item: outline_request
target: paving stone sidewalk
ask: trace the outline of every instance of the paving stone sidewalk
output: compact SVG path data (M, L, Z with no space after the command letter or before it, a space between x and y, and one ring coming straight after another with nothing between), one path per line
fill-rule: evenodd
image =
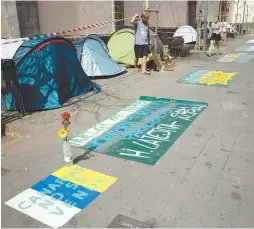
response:
M99 153L92 153L89 158L84 158L77 163L81 166L119 178L117 182L81 212L73 217L64 227L68 228L107 227L118 213L157 227L254 227L254 112L254 94L253 61L245 64L227 63L221 63L217 61L220 57L214 56L210 58L199 52L183 60L176 61L178 66L172 71L161 73L154 73L150 76L144 76L139 73L135 75L131 69L126 74L112 78L95 81L102 86L102 91L98 94L65 108L35 113L9 124L8 134L14 138L2 145L2 168L6 169L2 175L2 227L42 228L47 226L5 205L6 201L28 188L64 165L60 139L56 136L60 126L60 115L64 110L72 113L72 133L79 133L119 111L143 95L164 97L177 99L207 102L208 107L191 125L160 160L154 166L150 166L107 156ZM175 82L195 69L206 69L240 72L229 87L223 88L183 84ZM233 52L237 47L245 45L246 41L254 38L245 36L228 42L223 49L224 54ZM73 148L74 157L79 157L85 152L79 149Z

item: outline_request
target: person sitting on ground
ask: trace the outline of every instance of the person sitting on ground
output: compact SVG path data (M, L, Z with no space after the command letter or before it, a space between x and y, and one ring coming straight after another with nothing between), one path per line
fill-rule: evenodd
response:
M132 19L130 23L134 25L135 31L135 41L134 45L135 57L134 61L135 69L136 71L138 68L138 62L139 58L142 58L142 74L150 75L150 73L147 69L147 59L150 52L149 45L150 47L150 36L148 18L149 20L149 14L145 12L141 14L141 18L140 20L138 14L136 14Z
M170 54L170 49L168 49L167 54L168 54L165 58L165 64L166 68L170 68L175 65L172 63L172 59L173 59L171 55Z
M154 70L159 70L160 72L164 72L162 71L167 70L172 67L172 58L169 51L166 54L165 48L164 50L163 44L159 38L157 34L157 36L153 34L152 33L151 38L152 40L150 49L154 59L155 66ZM165 63L163 63L162 59L165 59ZM155 33L155 32L152 28L151 30Z
M156 64L156 68L161 72L163 72L165 68L165 66L162 61L164 54L164 48L162 43L159 38L155 34L155 37L151 39L154 39L154 42L151 42L151 47L150 49L154 59L154 63Z

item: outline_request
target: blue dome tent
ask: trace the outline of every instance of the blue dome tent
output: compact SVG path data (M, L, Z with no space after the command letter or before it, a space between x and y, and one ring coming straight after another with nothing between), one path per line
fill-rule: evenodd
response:
M70 100L71 98L85 94L90 91L94 90L95 93L99 92L99 87L89 80L86 74L82 68L76 54L75 48L71 42L66 39L59 37L48 37L46 38L39 38L23 42L17 50L13 58L17 68L17 73L21 92L26 112L27 111L52 109L61 107L70 104ZM8 110L16 110L14 99L12 94L4 94ZM41 35L33 35L37 37Z
M77 55L80 61L81 65L88 76L95 77L111 76L115 76L120 74L126 71L126 69L117 63L110 55L107 47L103 41L96 35L90 35L85 38L78 40L72 42L75 46L77 51Z

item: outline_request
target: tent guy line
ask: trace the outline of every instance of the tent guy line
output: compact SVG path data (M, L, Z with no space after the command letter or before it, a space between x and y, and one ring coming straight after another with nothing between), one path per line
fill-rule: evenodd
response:
M34 40L48 37L55 36L63 34L67 34L69 33L76 32L80 31L94 28L106 25L111 23L118 22L131 19L131 17L127 18L120 19L109 21L97 23L91 25L75 28L67 30L60 32L58 32L46 34L35 36L37 35L28 38L20 39L9 42L2 43L1 45L11 44L12 43L16 43L21 41Z

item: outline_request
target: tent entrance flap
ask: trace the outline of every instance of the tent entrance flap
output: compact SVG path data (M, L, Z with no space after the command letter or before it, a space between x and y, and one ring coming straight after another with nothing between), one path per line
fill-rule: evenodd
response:
M126 69L117 63L111 56L108 51L108 49L104 42L96 35L89 35L89 36L83 39L79 40L73 42L76 48L78 57L81 63L82 67L88 76L96 77L113 76L123 73Z

